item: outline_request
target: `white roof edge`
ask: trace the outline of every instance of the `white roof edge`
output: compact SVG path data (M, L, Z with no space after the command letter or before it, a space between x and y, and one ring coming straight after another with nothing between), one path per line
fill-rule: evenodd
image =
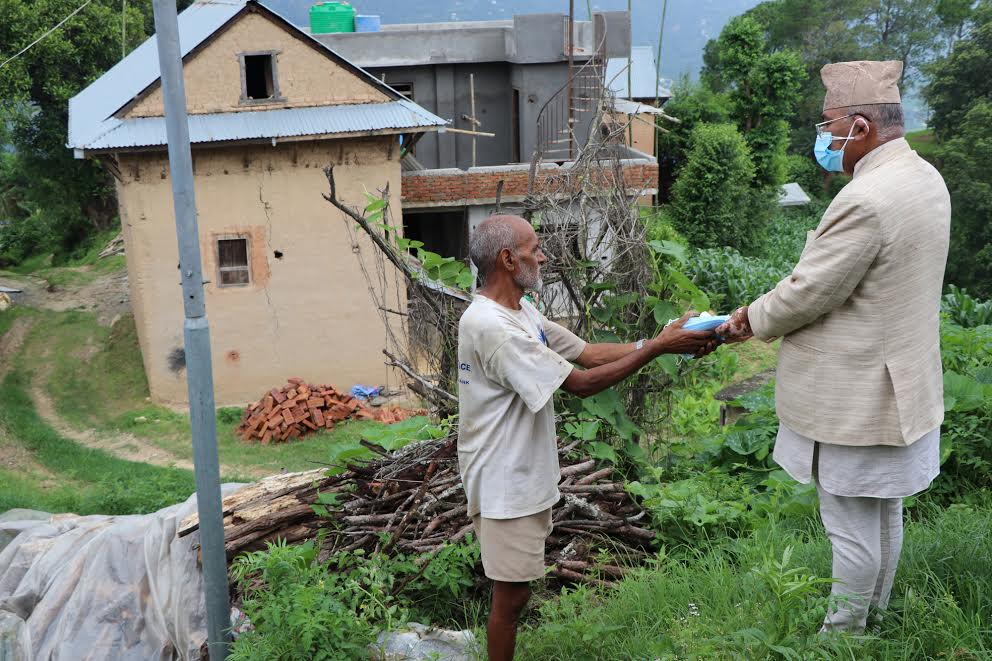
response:
M118 127L121 122L112 116L160 78L156 37L152 35L114 66L69 100L69 115L67 148L82 149ZM440 119L422 107L411 102L387 85L295 25L279 13L255 0L197 0L178 16L181 54L184 58L243 10L249 4L253 4L281 20L287 28L325 52L354 68L354 72L397 101L405 101L406 107L426 119Z

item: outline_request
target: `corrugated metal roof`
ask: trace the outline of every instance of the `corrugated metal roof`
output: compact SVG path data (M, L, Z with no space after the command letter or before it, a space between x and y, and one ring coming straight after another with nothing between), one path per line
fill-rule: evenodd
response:
M626 58L614 58L607 60L606 79L612 91L616 96L629 99L654 99L656 94L656 87L658 75L655 65L655 57L651 47L645 46L631 47L631 65L630 70L632 93L627 90L627 68L628 62ZM661 98L669 98L672 94L663 83L658 89L658 93Z
M178 16L181 53L185 57L251 3L268 12L332 58L341 62L396 101L379 104L359 104L341 107L336 113L333 107L287 109L190 116L191 142L325 134L382 129L443 126L446 122L414 103L403 100L400 94L290 23L278 14L252 0L198 0ZM69 102L69 128L67 146L74 149L88 150L165 144L164 118L148 118L119 120L112 116L160 78L156 38L152 36Z
M358 132L425 128L445 125L444 121L406 99L390 102L207 114L189 115L189 131L191 143L262 139ZM88 150L120 149L167 145L165 117L148 117L127 119L119 122L116 127L87 145Z
M111 116L160 78L156 38L149 38L103 75L69 101L68 147L73 148L84 148L97 137L115 127L120 122ZM179 28L181 52L184 57L244 8L247 0L205 0L193 4L179 15Z

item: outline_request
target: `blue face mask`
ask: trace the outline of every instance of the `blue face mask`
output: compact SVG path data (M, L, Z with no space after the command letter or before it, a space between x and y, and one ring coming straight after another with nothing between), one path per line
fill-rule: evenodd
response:
M844 172L843 160L844 150L847 144L852 138L854 127L853 124L847 138L839 138L844 141L844 146L839 150L830 149L830 146L835 139L831 132L822 132L817 136L814 147L814 154L817 161L821 167L830 172Z

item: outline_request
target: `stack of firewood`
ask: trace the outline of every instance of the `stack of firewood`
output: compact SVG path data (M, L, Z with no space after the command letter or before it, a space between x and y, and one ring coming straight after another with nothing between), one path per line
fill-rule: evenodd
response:
M245 440L257 440L264 444L272 442L284 442L323 429L332 429L335 423L351 419L364 419L375 420L389 424L403 420L419 413L398 408L376 407L367 406L351 395L342 393L331 386L323 385L311 385L298 378L290 378L288 384L280 389L274 389L265 394L261 400L246 407L236 433Z
M473 531L457 466L454 437L415 444L391 454L369 443L381 456L375 460L349 465L345 471L331 476L326 469L268 477L231 495L224 500L225 547L230 558L242 552L263 548L266 542L281 539L292 543L315 538L319 529L325 529L324 557L339 551L363 549L369 552L416 554L427 562L443 545L460 541ZM548 562L557 578L605 585L622 576L628 567L648 558L655 533L642 526L647 513L630 498L610 467L598 467L595 460L577 455L575 444L558 446L562 465L561 500L553 511L554 529L547 543ZM195 515L182 522L178 535L183 537L197 529L198 521ZM604 549L609 560L604 563L598 554Z

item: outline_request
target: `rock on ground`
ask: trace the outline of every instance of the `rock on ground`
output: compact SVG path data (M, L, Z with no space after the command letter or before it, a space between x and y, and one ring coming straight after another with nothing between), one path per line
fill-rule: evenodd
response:
M474 634L470 631L453 631L434 628L411 621L404 630L384 632L380 633L371 657L379 661L473 661L476 657L477 646Z

